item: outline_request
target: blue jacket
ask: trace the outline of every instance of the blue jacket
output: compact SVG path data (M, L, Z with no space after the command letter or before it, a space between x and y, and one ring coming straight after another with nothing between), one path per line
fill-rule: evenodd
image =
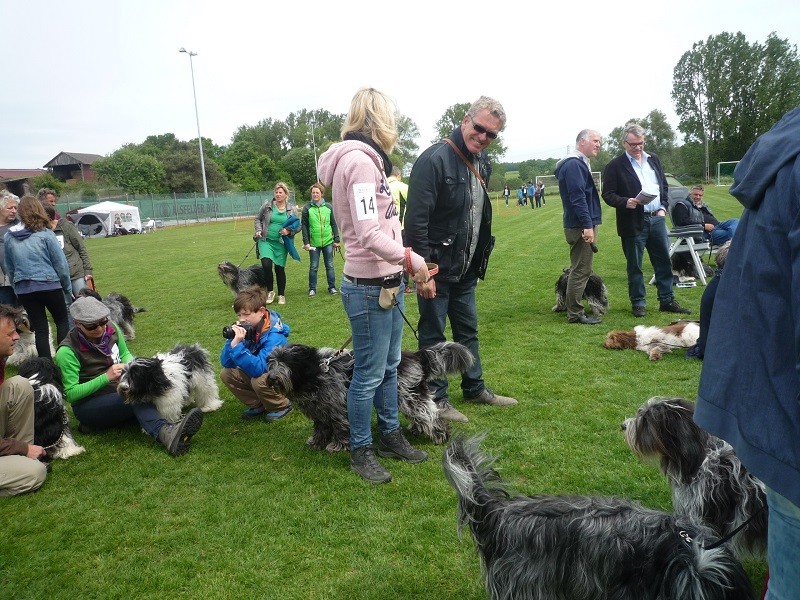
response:
M267 359L273 348L288 344L288 338L290 331L288 324L284 323L278 313L269 310L270 324L269 329L261 334L257 340L240 342L236 347L231 347L231 340L226 340L222 350L220 358L222 366L228 368L239 368L252 378L259 377L267 371Z
M574 228L591 229L602 222L602 215L599 195L589 168L581 157L575 156L569 156L558 162L554 173L559 183L559 190L563 207L563 228Z
M63 251L53 231L49 229L32 232L20 223L11 228L4 237L5 257L5 272L14 288L17 289L20 282L29 281L40 283L46 283L61 287L67 295L71 295L70 271Z
M757 139L736 167L731 192L745 208L730 249L716 294L700 380L695 419L700 426L731 444L746 467L769 487L800 507L800 322L800 107L787 114L768 132Z
M295 260L300 261L300 256L294 244L294 235L283 236L283 242L290 256ZM292 215L287 218L284 224L284 228L285 228L296 233L301 227L300 219Z

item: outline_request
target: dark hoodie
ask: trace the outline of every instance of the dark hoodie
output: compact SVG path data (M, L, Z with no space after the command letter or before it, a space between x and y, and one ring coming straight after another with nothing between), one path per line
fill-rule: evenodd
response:
M788 113L768 132L756 140L736 168L731 192L745 209L727 258L716 296L700 382L695 419L700 426L730 443L748 469L768 486L800 507L800 112L799 108Z

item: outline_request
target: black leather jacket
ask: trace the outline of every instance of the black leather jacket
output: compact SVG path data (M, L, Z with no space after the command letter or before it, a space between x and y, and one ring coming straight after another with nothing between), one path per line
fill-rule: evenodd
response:
M495 238L491 234L492 207L487 193L483 194L483 212L478 234L478 242L471 261L467 264L472 229L470 225L470 171L463 161L447 143L439 142L426 149L415 163L410 176L404 224L405 242L417 253L439 266L439 273L435 278L446 281L458 281L471 271L483 280ZM473 155L466 149L460 127L454 130L449 137L469 160ZM479 153L479 171L487 185L492 168L484 153Z

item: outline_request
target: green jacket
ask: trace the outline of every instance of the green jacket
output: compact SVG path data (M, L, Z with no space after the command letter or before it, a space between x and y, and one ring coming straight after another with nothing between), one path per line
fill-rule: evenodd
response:
M60 219L55 227L54 232L64 252L68 266L71 280L82 278L86 275L93 275L93 268L82 238L74 224L65 219Z
M301 220L301 228L303 241L304 245L308 244L319 249L333 243L339 243L339 235L331 206L323 200L319 206L309 201L303 208Z

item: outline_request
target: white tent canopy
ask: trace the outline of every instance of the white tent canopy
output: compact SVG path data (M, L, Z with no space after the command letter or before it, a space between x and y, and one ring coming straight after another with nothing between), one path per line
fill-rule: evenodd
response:
M112 235L114 231L114 222L118 216L122 227L126 230L134 229L139 233L142 228L139 211L136 206L117 203L109 201L105 201L88 207L80 209L71 216L76 226L85 237L95 237Z

